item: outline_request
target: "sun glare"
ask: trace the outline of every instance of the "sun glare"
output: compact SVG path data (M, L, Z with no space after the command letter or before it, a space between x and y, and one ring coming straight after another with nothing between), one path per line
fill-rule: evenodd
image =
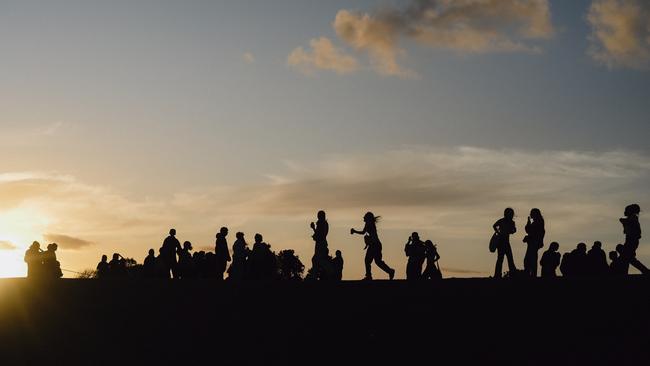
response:
M47 227L48 220L45 215L40 214L37 210L27 207L19 208L0 213L0 278L13 277L22 277L26 275L26 265L23 260L24 252L34 240L42 240L42 235L43 229Z

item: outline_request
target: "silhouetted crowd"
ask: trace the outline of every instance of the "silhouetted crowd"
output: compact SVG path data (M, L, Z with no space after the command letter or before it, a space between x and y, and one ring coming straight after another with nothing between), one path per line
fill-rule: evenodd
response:
M641 236L641 229L638 217L640 213L640 207L637 203L625 207L624 217L619 220L623 227L626 242L616 245L615 251L610 251L608 257L603 249L601 241L595 241L588 251L586 243L580 243L572 251L559 255L559 243L552 241L539 262L542 277L549 278L556 277L558 267L564 277L628 275L630 264L644 274L648 274L650 270L636 258L636 254ZM540 210L536 208L531 210L525 227L526 235L523 240L527 246L523 271L517 270L513 257L509 237L516 232L513 209L507 208L504 212L504 217L493 224L494 233L489 246L491 252L497 252L497 260L494 277L499 279L502 275L502 265L504 257L508 260L508 275L512 277L521 275L531 277L537 277L537 267L538 251L544 247L545 227L545 222Z
M176 237L176 230L171 229L157 252L150 250L142 265L115 252L110 262L105 254L96 268L96 278L122 278L133 277L170 279L209 278L221 280L268 280L273 279L296 280L303 279L304 266L293 250L283 250L276 254L263 239L262 235L256 234L251 249L246 241L244 233L238 232L232 247L232 256L227 239L229 232L224 226L216 235L214 252L194 251L191 242L185 241L182 245ZM559 252L560 246L557 242L551 242L539 261L538 253L545 245L545 220L540 210L535 208L530 211L525 228L526 234L523 241L527 247L523 262L523 270L517 270L509 237L516 232L515 213L512 208L505 209L503 217L493 224L494 233L489 244L490 251L498 254L493 278L503 278L503 260L507 260L509 277L538 277L538 262L544 278L556 278L558 267L564 277L626 275L631 265L646 275L650 271L635 257L641 236L639 220L640 208L636 203L625 207L624 217L620 219L625 237L625 242L616 246L615 250L606 255L601 242L596 240L588 251L586 243L579 243L575 249L561 256ZM342 279L344 263L342 252L338 250L331 256L327 239L329 227L324 210L317 213L317 221L310 224L314 246L312 265L304 279L311 280L329 280L338 281ZM440 280L443 276L438 263L440 257L436 245L430 240L422 241L418 233L414 231L405 244L404 251L407 258L406 275L407 280ZM393 280L396 271L383 261L381 242L376 228L380 218L369 211L363 216L364 226L362 230L351 229L349 233L363 235L365 246L365 280L372 280L372 262ZM62 276L60 265L56 258L57 244L49 244L46 251L41 251L39 242L34 242L25 255L29 277L41 277L58 278Z

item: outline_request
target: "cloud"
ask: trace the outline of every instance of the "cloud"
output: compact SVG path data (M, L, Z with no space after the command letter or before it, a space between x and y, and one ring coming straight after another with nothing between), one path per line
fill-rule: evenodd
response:
M650 2L643 0L594 0L588 12L587 19L592 28L590 54L597 61L611 67L623 67L641 69L647 68L650 64Z
M405 39L427 47L451 50L462 53L511 52L526 52L537 53L542 51L536 41L552 38L554 32L548 0L412 0L403 8L386 8L370 13L365 13L343 9L338 12L332 25L338 37L354 49L368 54L372 68L381 75L396 76L409 78L417 77L417 73L400 65L400 60L406 57L407 53L401 45Z
M8 241L0 241L0 250L14 250L18 248L12 243L13 242Z
M310 40L310 50L306 50L301 47L295 48L288 57L287 62L289 66L299 69L302 73L310 75L314 74L317 69L333 71L339 74L346 74L357 70L359 66L357 61L354 57L347 55L340 49L336 48L328 38L323 37Z
M249 52L247 52L242 55L242 60L247 64L251 64L255 63L256 60L253 54Z
M77 250L93 245L93 243L89 241L67 235L59 234L44 234L43 236L46 241L51 242L57 243L61 249L73 250Z

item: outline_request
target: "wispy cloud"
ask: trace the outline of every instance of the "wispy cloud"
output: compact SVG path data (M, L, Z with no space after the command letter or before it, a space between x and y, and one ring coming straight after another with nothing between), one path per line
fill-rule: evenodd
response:
M357 70L359 66L357 60L353 57L345 54L343 50L336 48L328 38L323 37L310 40L310 49L306 50L301 47L298 47L292 51L287 60L288 65L299 69L302 73L310 75L314 74L318 70L327 70L342 74L350 73Z
M89 241L79 238L67 235L46 233L42 236L46 241L51 242L57 243L61 249L72 250L78 250L93 245L93 243Z
M610 67L648 68L650 64L650 2L643 0L593 0L587 18L592 28L591 41L592 45L589 52L594 59Z
M367 13L343 9L338 12L332 25L339 39L356 50L367 53L372 67L378 74L411 78L417 76L416 72L400 65L400 60L408 54L401 45L406 39L427 47L452 50L461 53L508 52L526 52L537 53L542 50L536 41L551 38L555 32L551 20L550 6L547 0L464 0L460 1L440 0L411 0L404 8L384 8L371 13Z
M14 250L18 248L12 243L13 242L8 241L0 241L0 250Z

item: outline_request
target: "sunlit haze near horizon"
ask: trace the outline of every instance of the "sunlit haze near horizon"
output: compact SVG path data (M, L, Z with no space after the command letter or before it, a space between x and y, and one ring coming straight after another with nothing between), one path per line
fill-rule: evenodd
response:
M561 253L600 239L608 252L625 239L619 219L626 204L635 203L650 211L648 192L650 181L650 2L639 0L578 0L356 1L282 0L220 1L0 1L0 277L25 276L23 256L32 241L59 243L58 258L63 269L76 272L95 268L102 254L120 253L141 263L150 247L157 251L170 228L176 228L180 241L190 240L196 250L214 250L215 235L222 225L230 228L229 246L241 230L251 245L255 233L261 233L274 250L293 248L309 268L314 247L309 226L319 210L326 210L330 226L329 249L343 251L346 280L363 278L363 238L350 236L350 227L363 228L362 216L369 210L382 217L378 225L386 262L405 278L404 244L413 230L437 244L446 277L490 276L496 257L487 250L493 224L508 206L515 208L518 231L511 240L516 262L522 264L525 249L523 229L530 209L538 206L546 219L546 242L559 241ZM638 253L641 262L650 263L650 245L643 237ZM650 219L641 213L641 228L650 231Z

